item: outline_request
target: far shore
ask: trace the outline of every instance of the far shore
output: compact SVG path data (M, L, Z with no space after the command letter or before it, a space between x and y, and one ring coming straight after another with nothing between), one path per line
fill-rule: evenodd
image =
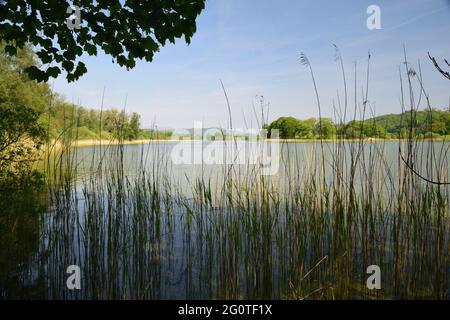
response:
M165 142L169 143L182 141L187 142L202 141L199 139L185 139L181 140L169 139L148 139L126 140L121 141L117 140L97 139L85 139L81 140L76 140L71 143L71 146L76 147L83 147L116 145L134 145L156 143L161 143ZM406 141L407 139L390 138L390 139L375 138L355 139L338 139L334 138L328 139L302 139L298 138L288 139L272 139L268 138L263 141L273 142L292 143L303 143L326 142L326 143L333 142L385 142ZM450 141L442 138L436 138L434 139L419 139L422 141ZM237 140L244 141L242 138ZM212 140L203 140L209 142ZM221 140L215 140L218 141L223 141Z
M110 145L117 145L121 144L125 145L140 144L145 144L156 141L154 140L148 139L126 140L122 141L116 140L111 140L101 139L103 140L95 139L86 139L84 140L76 140L73 142L73 146L76 147L85 147L103 145L105 146Z

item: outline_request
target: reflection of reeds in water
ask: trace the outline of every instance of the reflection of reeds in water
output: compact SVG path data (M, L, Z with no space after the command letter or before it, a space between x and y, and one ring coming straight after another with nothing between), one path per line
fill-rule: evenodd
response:
M332 143L310 144L309 152L303 155L298 145L282 144L281 173L273 177L260 175L259 166L225 164L211 175L204 172L188 180L188 194L173 174L168 151L164 145L155 143L143 147L131 175L127 166L126 155L127 147L123 145L100 146L93 149L90 172L77 176L77 150L63 147L63 151L54 166L50 187L53 205L50 213L44 216L42 250L47 256L41 267L44 271L48 298L284 298L292 299L399 298L449 298L449 186L426 182L418 176L419 171L435 182L448 174L448 144L420 142L412 134L407 141L367 143L361 138L351 142L338 139ZM82 269L82 290L67 291L65 267L77 263ZM366 267L374 264L381 267L382 290L366 289ZM336 111L343 124L348 111L347 91L345 87L344 112ZM415 108L411 82L412 73L407 72L411 110ZM399 150L397 157L387 158L386 151L397 143ZM370 107L367 98L368 86L363 93L362 114ZM359 106L355 96L355 117Z
M362 147L352 142L323 145L334 158L328 158L326 180L321 177L322 160L319 150L308 153L310 161L304 168L297 148L283 154L286 171L278 177L262 176L248 168L245 175L238 168L224 169L225 179L196 178L190 182L191 196L185 194L170 175L170 166L158 144L152 145L151 159L133 175L124 174L124 146L112 147L101 168L76 183L65 180L59 188L53 190L53 210L46 218L45 228L48 240L45 248L49 255L46 270L49 298L162 298L166 297L237 298L371 298L411 297L442 298L448 296L449 254L448 187L429 185L416 178L399 158L395 174L387 169L383 143L370 143ZM64 267L78 263L82 268L82 290L72 292L66 289ZM366 268L372 264L380 265L382 272L382 291L370 291L365 288ZM364 151L359 160L349 161L350 150L356 148Z

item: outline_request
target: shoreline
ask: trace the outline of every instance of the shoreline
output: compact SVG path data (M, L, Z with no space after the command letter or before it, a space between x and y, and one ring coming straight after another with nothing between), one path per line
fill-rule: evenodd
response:
M108 140L104 139L100 140L94 139L86 139L84 140L76 140L71 143L71 146L77 148L98 146L121 145L138 145L154 143L160 143L165 142L169 143L180 142L186 142L203 141L199 139L185 139L181 140L167 139L143 139L119 141L117 140ZM385 139L377 138L355 139L300 139L296 138L290 139L272 139L268 138L263 140L269 142L294 143L312 143L323 142L327 143L344 142L387 142L408 141L408 139ZM420 141L445 142L445 141L450 142L450 140L442 139L420 139ZM206 142L212 142L209 140L202 140ZM223 141L221 140L214 140L217 141ZM244 139L239 141L245 141ZM55 145L55 142L51 143ZM56 144L60 144L57 141Z

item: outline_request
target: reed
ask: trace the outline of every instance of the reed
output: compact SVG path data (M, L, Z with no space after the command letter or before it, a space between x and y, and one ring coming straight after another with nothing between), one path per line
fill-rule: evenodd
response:
M428 142L410 133L408 140L367 142L363 137L352 141L339 139L306 144L281 143L280 171L274 176L263 176L259 165L227 163L211 168L203 165L183 171L170 162L171 143L152 143L136 146L123 145L120 135L115 143L86 149L70 147L76 137L61 136L61 146L45 166L51 203L48 212L41 217L41 241L34 270L39 270L45 298L70 299L154 299L175 298L272 299L449 299L450 251L449 188L442 177L448 177L448 142ZM417 110L423 101L429 106L429 99L416 99L412 81L420 82L419 96L427 97L420 72L413 73L406 62L400 72L402 108ZM347 78L341 55L336 54L344 84L344 97L338 97L336 116L343 125L351 112ZM369 63L366 86L361 95L356 93L356 65L355 77L354 118L358 113L363 117L373 109L369 101ZM82 290L67 291L65 268L75 263L82 268ZM381 268L382 290L370 290L366 287L367 267L374 264ZM310 62L304 55L313 77L318 103L319 94ZM259 123L264 125L266 116L262 107ZM409 131L414 132L413 116ZM224 139L224 145L237 142Z

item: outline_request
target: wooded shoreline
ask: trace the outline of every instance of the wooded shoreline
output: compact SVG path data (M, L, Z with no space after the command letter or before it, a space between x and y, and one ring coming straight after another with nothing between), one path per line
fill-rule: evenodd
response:
M108 140L104 139L100 140L92 139L87 139L85 140L76 140L70 143L72 146L77 148L86 147L116 145L134 145L166 142L170 143L181 142L188 142L203 141L200 139L185 139L181 140L169 139L148 139L126 140L121 141L119 140ZM298 138L288 139L272 139L268 138L263 140L269 142L294 143L312 143L323 142L327 143L338 142L387 142L408 141L408 139L391 138L387 139L377 138L349 139L339 139L335 138L327 139L302 139ZM430 138L428 139L420 139L420 141L441 142L450 142L450 139L440 138ZM205 140L207 142L213 142L210 140ZM223 140L214 140L218 142ZM52 145L56 143L53 141Z

